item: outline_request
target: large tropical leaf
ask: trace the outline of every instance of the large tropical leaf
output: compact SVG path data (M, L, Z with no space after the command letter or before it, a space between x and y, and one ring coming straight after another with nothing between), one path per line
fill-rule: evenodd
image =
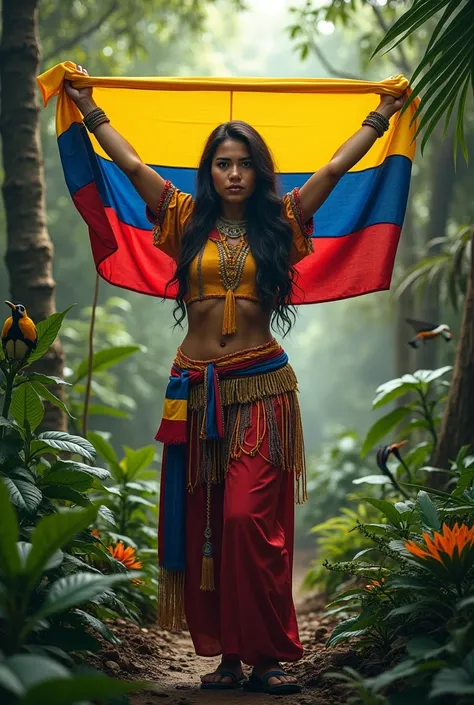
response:
M0 477L0 512L1 520L0 543L0 564L2 568L2 572L8 577L14 576L19 572L21 564L17 546L19 531L18 523L16 515L11 503L7 489Z
M54 472L60 470L65 470L82 473L87 473L96 478L102 481L108 479L110 476L110 472L104 468L90 466L81 462L73 461L67 461L59 460L51 467L50 472Z
M402 111L406 110L415 97L422 97L413 119L420 118L416 133L424 132L421 147L422 151L437 124L444 116L446 130L456 106L458 111L455 129L455 155L460 145L467 161L467 149L464 131L464 116L469 88L474 85L474 8L473 0L413 0L411 7L396 21L376 48L374 54L389 46L393 48L415 32L424 24L436 16L439 11L444 10L438 21L425 53L416 69L412 78L413 91Z
M34 430L42 421L44 414L44 409L42 401L33 387L31 383L23 383L13 391L11 406L11 411L16 421L24 428L25 422L29 423L31 430Z
M38 705L45 702L49 705L70 705L87 700L87 702L93 701L108 702L113 698L129 692L133 692L145 689L152 690L154 684L136 681L130 682L115 680L104 675L76 675L66 678L52 679L39 684L30 689L17 703L17 705Z
M8 490L10 501L17 507L19 511L28 514L33 514L38 508L42 500L42 493L33 483L27 480L9 477L2 477L3 481Z
M75 305L73 304L64 311L53 314L43 321L40 322L36 325L38 334L38 342L36 348L29 357L28 362L30 363L40 358L45 354L56 338L61 327L63 321L68 312Z
M28 586L32 588L40 576L49 558L60 548L67 544L74 536L92 523L97 515L97 507L92 505L84 509L79 510L73 509L43 518L39 521L31 538L32 548L29 554L26 567Z
M82 573L72 574L61 578L52 584L48 592L47 597L41 608L35 615L35 620L42 619L45 617L62 612L82 604L99 595L112 585L129 582L134 577L139 574L135 570L133 574L129 573L110 575L98 575L94 573Z
M37 440L55 449L78 454L86 458L92 462L95 458L95 450L89 441L81 437L75 436L59 431L47 431L37 435Z
M42 383L38 381L33 381L31 384L32 386L40 397L59 407L62 411L72 418L74 418L67 407L61 399L56 396Z
M101 350L95 353L92 359L92 373L102 371L120 362L141 349L141 347L136 345L130 346L118 346ZM89 368L89 359L85 358L79 365L76 371L74 379L75 384L87 375Z
M412 413L410 407L398 407L381 418L369 429L361 451L361 457L363 457L385 436L389 433L405 419L408 414Z

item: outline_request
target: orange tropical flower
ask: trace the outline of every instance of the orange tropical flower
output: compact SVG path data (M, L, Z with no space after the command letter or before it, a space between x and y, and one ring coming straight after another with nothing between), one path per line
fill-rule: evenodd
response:
M114 546L108 546L108 550L115 559L119 561L127 568L131 570L135 569L139 570L142 566L142 563L136 559L135 553L135 549L131 547L125 547L122 541L120 541Z
M96 528L94 528L91 532L91 534L98 538L100 538L100 533L98 529Z
M451 529L444 522L441 533L435 531L432 538L426 533L422 534L425 543L425 547L413 541L405 542L405 547L411 554L425 563L427 568L433 568L437 573L441 567L444 572L448 572L452 577L458 580L462 578L474 563L474 525L470 528L464 524L459 525L456 523Z

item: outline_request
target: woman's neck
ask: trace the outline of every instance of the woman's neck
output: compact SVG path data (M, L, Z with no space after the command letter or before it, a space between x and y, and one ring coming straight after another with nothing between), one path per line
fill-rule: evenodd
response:
M245 220L246 211L245 207L245 203L239 204L234 204L225 202L221 202L221 215L225 218L232 221L241 221Z

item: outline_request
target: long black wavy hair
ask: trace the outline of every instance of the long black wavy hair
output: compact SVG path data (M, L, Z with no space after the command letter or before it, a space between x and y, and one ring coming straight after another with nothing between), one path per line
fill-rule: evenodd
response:
M214 188L211 170L213 160L218 147L226 140L236 140L244 143L248 148L256 176L255 191L246 204L247 239L257 267L256 282L259 298L264 311L272 311L272 326L284 336L290 331L295 319L295 309L290 303L290 296L294 280L295 269L290 265L290 252L292 240L291 226L283 216L281 199L278 195L274 162L268 147L258 132L250 125L242 121L230 121L219 126L210 134L201 158L197 175L197 190L193 212L185 227L180 256L175 274L168 284L177 283L179 287L173 314L177 325L181 324L186 315L185 298L188 292L188 274L190 265L204 245L220 213L220 198Z

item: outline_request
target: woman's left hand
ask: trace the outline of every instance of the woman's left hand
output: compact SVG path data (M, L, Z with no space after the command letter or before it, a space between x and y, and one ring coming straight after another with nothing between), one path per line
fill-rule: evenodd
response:
M408 98L408 91L406 90L397 97L385 94L380 97L380 103L376 110L384 115L389 119L397 112L403 107Z

